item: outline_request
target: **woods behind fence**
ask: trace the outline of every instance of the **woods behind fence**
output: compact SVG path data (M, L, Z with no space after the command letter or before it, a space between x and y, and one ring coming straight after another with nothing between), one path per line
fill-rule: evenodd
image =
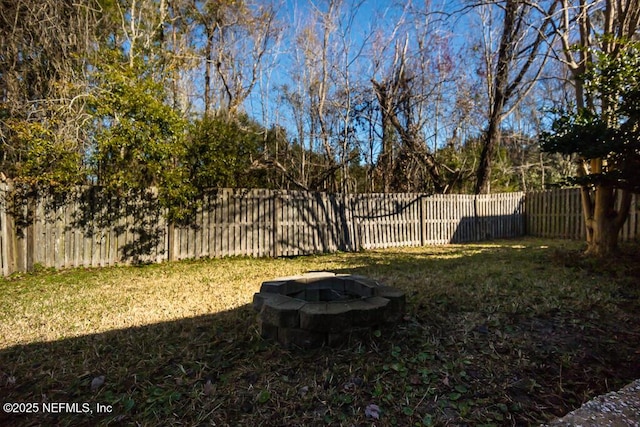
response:
M169 224L154 191L118 197L108 196L97 187L80 188L61 199L42 194L16 200L8 184L1 184L0 189L0 260L4 275L32 269L36 265L47 267L107 266L122 263L155 262L188 258L236 256L265 257L290 256L337 251L469 242L522 236L528 234L549 237L580 238L582 228L578 191L560 190L536 193L509 193L486 195L367 194L332 194L300 191L244 190L221 189L194 202L194 214L186 225ZM634 199L634 209L625 228L626 239L637 236L638 209Z

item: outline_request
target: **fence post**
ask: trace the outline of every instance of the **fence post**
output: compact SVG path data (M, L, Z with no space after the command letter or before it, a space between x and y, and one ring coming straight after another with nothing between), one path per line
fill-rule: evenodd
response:
M426 234L427 230L426 221L426 197L422 194L419 196L420 200L420 242L421 246L426 246Z
M0 186L0 235L2 270L3 275L7 276L11 274L9 262L9 252L8 247L10 243L10 229L8 225L7 202L7 198L10 191L9 184L2 182Z
M357 198L356 194L348 194L347 196L349 200L349 215L350 227L352 234L351 242L353 251L356 252L361 250L362 246L359 223L357 216L356 208L357 204Z
M34 267L35 243L35 231L36 211L35 207L37 194L35 195L30 193L27 197L26 206L26 226L25 228L26 252L25 256L26 260L26 271L32 271Z
M13 208L11 199L12 193L12 189L8 188L6 193L5 212L5 223L4 227L6 240L5 244L6 260L5 258L7 275L9 275L17 271L16 262L17 241L16 236L15 218L12 212Z
M24 199L17 201L14 194L13 212L13 219L15 250L14 254L15 267L16 271L22 272L27 271L27 256L26 252L27 246L27 242L26 235L28 231L27 204L28 202Z
M173 261L177 260L175 247L176 243L176 239L175 224L173 221L169 221L167 231L167 251L168 253L167 257L168 261Z
M481 241L480 236L480 219L478 203L478 195L474 195L473 198L473 225L474 229L473 232L475 241Z
M532 193L528 192L523 192L522 198L520 204L521 208L522 222L521 221L522 227L522 231L521 236L528 236L529 225L528 220L529 222L529 207L528 205L530 201L529 196Z
M278 233L280 222L280 214L282 207L282 200L279 196L279 192L275 189L273 192L273 206L272 227L273 257L279 257L281 252L281 247L279 239L279 233Z
M350 198L348 194L342 192L342 214L343 230L342 229L343 236L343 240L344 250L350 252L355 251L353 227L352 217L353 211L351 208Z

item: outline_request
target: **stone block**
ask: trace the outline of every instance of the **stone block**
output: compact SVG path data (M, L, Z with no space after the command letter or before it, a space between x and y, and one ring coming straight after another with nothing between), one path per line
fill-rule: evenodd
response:
M282 290L282 293L289 296L293 295L297 293L304 292L305 288L305 284L300 282L301 281L297 280L295 281L291 281L285 284L285 285Z
M336 277L335 273L329 272L308 272L301 276L299 276L299 280L301 283L308 284L320 281L324 279L333 279Z
M304 299L309 302L320 302L320 290L318 289L307 288L304 292Z
M295 276L290 276L280 277L266 282L285 282L298 280L302 278L304 276L300 275L293 275Z
M351 293L355 293L361 297L366 298L371 297L375 295L374 289L375 288L371 286L358 280L351 280L349 285L348 285Z
M303 285L305 290L318 290L330 288L339 281L333 276L328 278L313 278L305 280Z
M299 311L307 302L300 300L278 295L277 297L267 299L264 303L261 309L260 314L261 319L266 322L281 327L299 327Z
M374 288L381 286L378 281L375 280L364 276L356 275L344 275L347 276L351 280L353 280L361 283L369 287Z
M286 281L281 281L273 280L275 281L270 281L264 282L261 284L260 291L262 293L274 293L278 294L282 293L281 289L285 286Z
M286 295L292 298L300 299L301 300L305 300L305 292L304 290L300 290L302 291L294 292Z
M400 320L405 310L406 302L405 293L398 289L384 286L377 289L377 294L378 296L389 300L389 304L385 314L385 322L396 322Z
M354 310L351 314L352 323L354 326L369 327L378 325L384 322L384 318L385 312L389 303L389 299L378 297L370 297L358 302L359 304L357 310Z
M343 291L341 291L331 288L326 289L319 289L319 297L320 295L319 301L329 302L336 301L346 301L354 298Z
M263 320L259 319L258 322L258 327L261 338L268 339L278 340L278 327L264 322Z
M263 282L260 288L260 293L274 293L284 295L288 295L298 291L304 289L304 285L295 281L300 279L301 276L293 276L289 278L282 278L270 281Z
M350 313L352 310L350 303L341 303L336 302L332 303L310 303L304 306L300 311L300 328L312 331L327 332L343 332L351 326L351 318Z
M252 306L255 311L260 312L265 301L268 299L279 296L278 294L272 293L255 293L253 298L253 302Z
M344 294L346 290L347 285L345 280L338 280L336 279L328 283L328 288L336 292L342 293Z

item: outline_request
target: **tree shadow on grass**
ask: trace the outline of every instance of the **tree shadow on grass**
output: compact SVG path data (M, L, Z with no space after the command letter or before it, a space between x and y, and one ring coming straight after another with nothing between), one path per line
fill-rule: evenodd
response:
M335 271L376 277L386 284L405 283L410 303L404 345L418 350L428 340L437 348L435 358L443 374L438 378L449 384L464 384L459 388L441 388L441 407L429 407L425 411L442 409L442 402L451 397L459 415L468 404L484 402L490 410L484 414L498 424L539 422L550 415L562 415L597 395L615 390L640 377L640 320L636 314L640 308L640 270L636 265L638 252L633 248L624 252L614 264L603 266L581 256L579 251L544 247L534 242L524 245L515 240L514 245L477 245L478 253L470 255L466 248L446 252L446 258L385 251L383 258L374 253L367 264L359 268ZM536 280L536 274L546 269L548 264L575 276L571 284L562 284L562 280L550 282ZM430 269L441 271L440 275L429 274ZM474 393L470 400L467 392L473 389Z
M0 351L0 365L2 369L0 383L1 402L40 402L40 413L15 416L0 412L0 425L87 425L141 422L145 424L169 425L175 422L185 422L190 425L211 420L235 419L240 413L240 401L252 382L257 381L257 359L252 361L252 354L265 351L266 345L256 336L252 310L246 306L231 311L132 328L48 342L14 346ZM42 402L83 402L113 405L112 414L42 414ZM104 375L104 384L92 390L92 381ZM237 395L219 395L227 388L236 389Z
M639 377L640 320L636 314L640 304L636 298L614 294L619 286L584 282L585 290L546 288L528 276L555 258L548 250L531 245L518 249L519 253L486 245L471 253L463 248L447 252L448 257L434 256L432 251L361 253L357 267L333 271L365 275L405 290L409 297L407 315L399 324L374 331L339 347L311 350L287 349L259 337L254 313L249 305L220 313L42 343L20 345L0 350L0 401L21 403L70 402L113 405L111 414L34 414L10 415L0 411L0 425L344 425L413 425L417 423L440 425L475 425L479 424L516 425L535 424L563 414L596 395L617 388ZM104 383L92 391L92 381L104 375ZM372 404L380 408L379 420L372 419ZM576 269L577 281L585 271Z

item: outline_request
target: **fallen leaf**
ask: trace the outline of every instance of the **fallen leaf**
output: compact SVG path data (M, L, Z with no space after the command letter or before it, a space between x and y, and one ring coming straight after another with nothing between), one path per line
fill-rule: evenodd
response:
M203 391L206 396L207 394L207 396L211 394L213 390L213 386L211 381L212 380L208 379L204 386L204 387Z
M91 391L95 392L98 389L104 384L105 380L105 376L101 374L101 376L94 377L90 384Z
M267 390L263 390L258 394L257 399L258 403L263 404L267 402L268 402L271 397L271 393Z
M370 404L366 406L365 411L365 416L368 418L380 419L380 409L378 405L372 404Z
M422 380L421 380L420 376L416 375L411 375L409 379L409 383L413 385L418 385L422 384Z

